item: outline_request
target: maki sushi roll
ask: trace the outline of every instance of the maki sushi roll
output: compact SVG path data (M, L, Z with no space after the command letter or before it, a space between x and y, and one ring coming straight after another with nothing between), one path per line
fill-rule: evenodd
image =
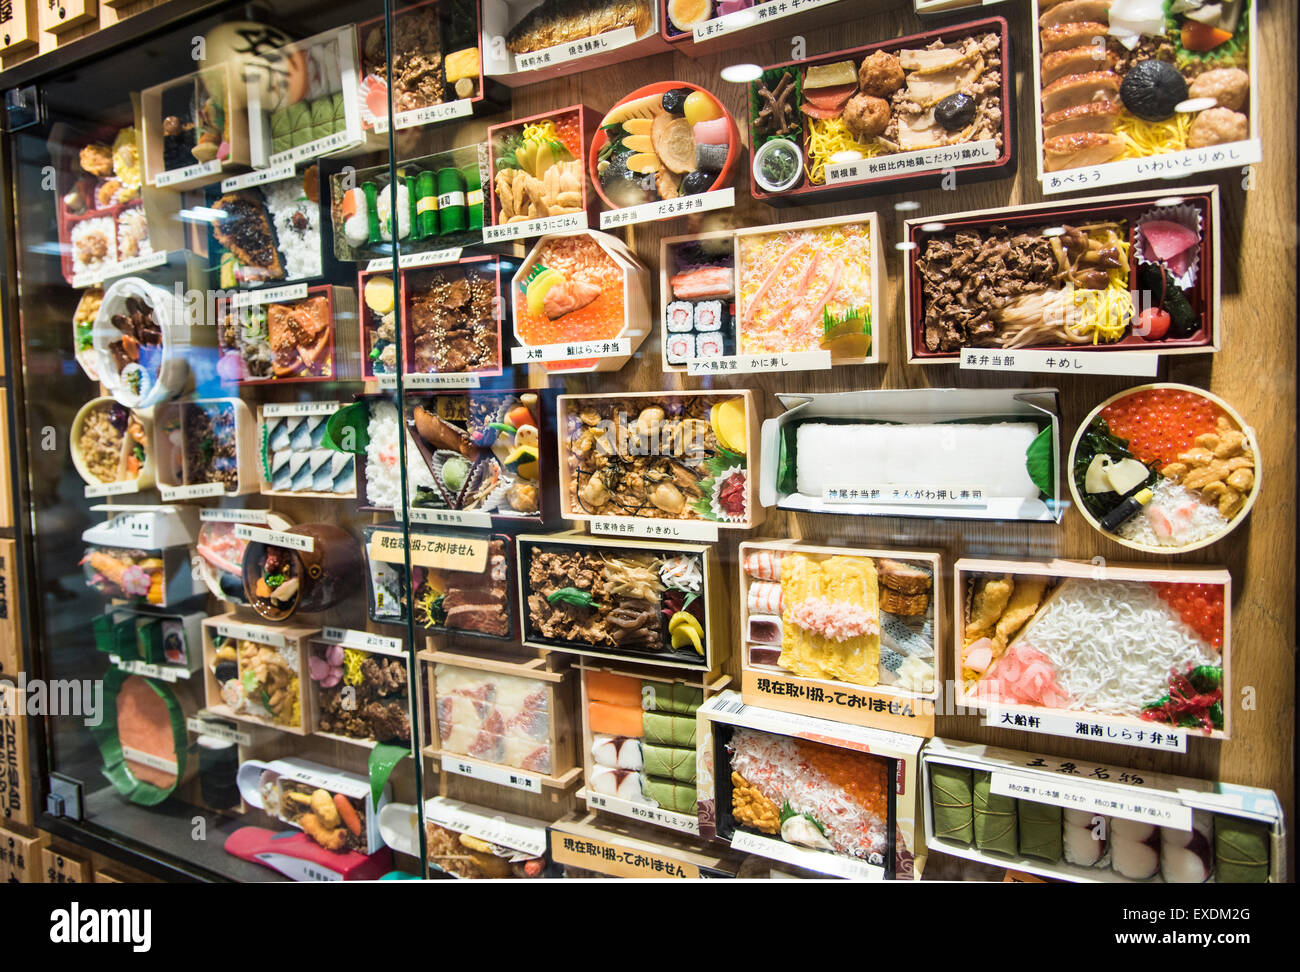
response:
M696 355L696 337L689 333L676 333L669 335L666 346L666 355L669 363L679 365L684 364Z
M694 314L694 326L697 331L706 332L712 332L719 331L724 323L723 319L725 315L724 304L719 300L706 300L695 303Z
M668 304L665 312L667 330L672 333L688 332L692 329L694 316L692 305L690 301L676 300Z
M715 357L724 355L724 343L720 334L716 332L706 332L698 335L696 342L696 357Z

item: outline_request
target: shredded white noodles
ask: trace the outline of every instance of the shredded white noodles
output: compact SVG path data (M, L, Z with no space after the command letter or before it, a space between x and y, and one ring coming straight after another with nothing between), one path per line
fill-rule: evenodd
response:
M1137 715L1142 705L1166 695L1171 667L1182 671L1190 665L1221 665L1221 660L1146 582L1068 578L1064 581L1056 595L1031 621L1014 643L1035 648L1051 659L1059 685L1072 696L1067 708L1105 713Z

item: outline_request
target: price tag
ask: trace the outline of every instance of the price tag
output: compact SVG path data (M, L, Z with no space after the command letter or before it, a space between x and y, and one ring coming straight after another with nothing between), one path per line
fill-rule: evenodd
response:
M510 768L465 760L451 754L447 754L441 757L442 768L447 772L534 793L542 792L542 778Z
M1053 351L1034 350L996 351L989 349L966 348L961 350L960 365L961 370L1007 371L1063 374L1153 377L1157 376L1160 357L1158 353L1142 351L1079 351L1064 349Z
M999 152L993 139L891 154L837 163L828 163L825 168L825 182L826 186L887 177L905 177L919 173L997 161Z
M428 523L451 526L457 526L475 529L489 529L493 526L491 514L483 511L472 511L418 508L410 508L407 512L410 521L416 523Z
M470 373L453 373L439 374L421 373L405 375L403 379L403 385L408 388L415 389L440 388L481 388L481 375ZM384 375L379 377L381 386L396 387L396 375Z
M221 482L212 482L178 486L171 486L159 485L160 497L167 502L219 496L224 495L226 490L225 484Z
M235 308L294 301L305 299L308 293L308 289L306 283L301 283L272 288L263 288L235 293L230 296L230 307Z
M401 639L371 633L360 630L326 626L322 628L321 639L333 644L386 654L399 656L404 654L404 647Z
M223 163L218 158L205 162L197 163L183 168L168 170L157 174L154 179L154 185L159 188L163 188L180 183L220 173Z
M72 285L77 288L94 286L115 278L145 271L167 265L170 255L170 251L153 251L80 274L74 276Z
M136 493L140 490L138 480L122 480L108 483L87 484L84 489L85 498L94 498Z
M224 638L252 641L274 647L283 648L286 643L283 635L276 631L263 627L241 624L236 622L220 621L211 626L216 634Z
M286 163L295 163L356 145L362 144L362 139L352 137L346 129L333 134L269 156L268 165L273 167Z
M1186 831L1192 830L1192 807L1139 792L1135 793L1124 789L1092 785L1083 781L1033 777L992 770L990 782L990 792L1000 795L1079 810Z
M402 130L437 123L448 120L470 116L473 109L471 99L459 99L455 101L442 103L395 113L395 129ZM375 119L372 130L380 135L389 131L389 118L384 117Z
M732 848L743 853L750 853L815 871L854 880L881 881L886 874L881 866L827 852L803 848L772 838L738 830L731 837Z
M1086 738L1091 742L1110 743L1170 752L1186 753L1187 731L1153 723L1138 727L1096 721L1084 712L1067 715L1045 712L1029 707L1010 707L989 706L985 712L984 725L1071 738Z
M941 506L984 508L988 506L989 494L988 487L981 485L959 484L903 485L879 483L865 483L844 485L836 484L826 486L823 490L823 501L830 503Z
M482 573L487 567L490 540L477 538L410 534L410 559L412 564L433 569ZM375 531L370 535L369 554L372 560L403 565L407 545L403 533L395 531Z
M631 355L630 338L618 338L612 339L518 347L511 348L513 364L578 360L608 357L626 357Z
M309 552L314 552L314 537L309 535L292 533L267 529L244 524L236 524L234 531L236 538L251 542L263 543L267 545Z
M602 809L624 816L642 820L677 831L699 836L698 816L668 811L655 806L640 804L614 797L585 790L585 797L588 807Z
M515 72L522 72L535 70L577 60L628 46L638 40L635 27L623 27L578 40L560 44L539 50L515 55Z
M269 523L269 511L260 509L248 509L232 508L228 509L210 508L205 508L200 511L200 521L264 524Z
M331 415L339 409L339 404L336 400L322 402L306 402L267 404L262 406L262 412L263 418L272 418L320 415Z
M830 351L817 350L806 352L800 352L702 357L689 359L686 364L688 373L693 376L708 376L745 373L826 370L832 367Z
M205 735L243 746L252 746L252 735L217 722L208 721L196 716L188 718L186 724L188 730L198 735Z
M633 517L606 516L589 519L590 534L597 535L637 537L642 538L718 542L718 524L708 521L690 520L673 520Z
M175 668L148 663L138 660L125 660L110 654L110 661L114 666L123 671L172 683L176 682L181 675L188 677L188 673Z
M489 243L585 229L588 223L586 211L577 212L507 223L484 228L484 240Z
M837 0L774 0L696 24L692 30L693 41L697 43L716 38L763 23L837 2Z
M221 184L222 193L229 193L253 187L294 177L296 173L296 167L291 163L286 162L277 165L224 179Z
M604 211L600 214L600 229L606 229L638 223L655 221L726 208L734 207L735 191L733 187L670 199L665 199L630 207Z
M178 768L176 761L170 760L123 745L120 749L125 760L143 765L163 772L175 774Z
M1122 185L1154 179L1180 179L1199 172L1253 165L1262 161L1262 143L1259 138L1133 159L1128 159L1043 174L1041 180L1044 193L1048 194L1098 188L1111 185Z

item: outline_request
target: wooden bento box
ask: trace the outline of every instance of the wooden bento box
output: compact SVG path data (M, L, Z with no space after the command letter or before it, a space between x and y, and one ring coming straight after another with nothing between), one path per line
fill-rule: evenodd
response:
M266 624L240 620L235 614L205 618L202 623L206 707L215 715L303 736L311 734L313 721L308 662L311 642L320 632L319 628L282 624ZM245 685L246 678L257 687L251 694Z
M1230 738L1233 696L1231 677L1231 576L1226 569L1202 567L1117 566L1105 563L1058 560L1035 562L963 558L954 566L954 636L951 658L957 705L983 713L987 724L1132 746L1185 752L1187 737Z
M806 205L907 188L933 187L952 177L968 182L998 177L1013 171L1013 104L1015 99L1009 29L1004 17L992 17L763 68L762 76L749 84L748 117L751 150L750 185L753 196L772 205ZM893 126L912 131L887 99L907 84L907 74L920 75L916 103L927 106L917 122L933 121L934 129L917 128L915 148L890 152L879 138ZM1000 76L997 85L968 106L964 103L951 114L953 128L945 128L928 109L963 93L958 89L975 87L988 73ZM798 169L777 182L763 172L769 153L780 153L790 160L796 148ZM926 90L925 74L950 74L962 72L948 82L949 94ZM842 115L851 110L858 133L880 129L863 142L848 126ZM950 145L934 141L963 131L965 138ZM932 44L952 54L927 56ZM824 144L817 159L811 156L814 141ZM858 158L830 161L840 153L854 153ZM820 105L808 99L808 90L819 91ZM914 52L903 65L897 55L905 50ZM814 70L816 86L808 88L808 71ZM782 138L787 143L776 150L766 147Z
M402 639L359 630L326 627L308 641L307 673L309 682L311 725L311 734L346 744L370 749L381 743L410 746L411 738L411 692L407 677L406 651ZM400 678L393 669L400 669Z
M739 371L787 371L827 369L833 366L877 363L884 316L886 277L879 214L869 213L665 238L661 241L659 278L662 370L720 377ZM849 289L850 277L858 290L852 299L830 303L831 294ZM829 251L840 255L833 261L823 257Z
M1219 189L1211 184L1174 193L1150 191L910 219L905 222L906 270L903 276L908 362L915 364L957 364L965 350L1010 354L1020 350L1179 354L1211 352L1221 349ZM1023 292L989 302L976 294L984 289L975 278L986 269L982 256L998 261L994 286L1030 285ZM928 312L934 305L934 290L951 303L952 317L946 322L936 307L933 334L927 333ZM1138 318L1148 307L1171 315L1161 335ZM956 235L978 235L982 247L958 246ZM1009 263L995 255L1007 248L1025 259ZM1034 303L1042 294L1058 295L1055 304ZM992 329L987 339L972 333L973 326ZM1010 320L994 320L994 314L1005 310ZM949 289L954 279L963 286L955 293ZM972 322L972 305L983 320ZM927 273L937 286L927 290ZM1002 334L1002 344L986 342Z
M338 408L338 401L307 401L258 405L256 420L257 465L260 478L260 490L263 495L324 499L353 498L357 496L356 458L350 454L334 450L325 445L328 419Z
M933 734L935 709L940 693L940 622L945 616L939 553L809 545L790 540L741 542L738 554L742 697L747 704L921 736Z
M1113 30L1105 36L1089 35L1085 24L1076 23L1074 8L1035 0L1030 10L1039 28L1033 30L1032 60L1025 84L1031 87L1037 175L1045 195L1153 180L1164 180L1224 169L1241 169L1262 161L1261 99L1256 0L1209 5L1216 8L1164 13L1159 34L1148 34L1135 24L1137 51ZM1167 48L1171 56L1158 55L1164 71L1134 74L1135 66L1154 57L1146 51Z
M594 225L597 197L586 176L585 151L601 117L593 108L579 104L489 126L487 137L489 149L489 179L483 194L491 215L490 225L484 232L485 242L493 243L585 228Z
M698 837L696 712L704 700L720 691L731 679L725 675L713 681L707 674L664 674L653 669L621 664L611 668L585 658L579 666L584 787L579 794L591 810L611 813Z
M246 170L253 161L250 146L249 119L245 85L238 72L238 62L231 60L140 91L140 147L145 185L178 191L198 188L216 182L233 173Z
M697 712L697 754L700 836L729 844L733 850L791 864L832 877L856 880L920 879L927 853L920 824L923 813L918 756L925 740L920 737L765 709L743 703L735 691L724 691L705 702Z
M759 420L754 392L741 390L656 391L558 396L557 426L562 518L593 522L593 532L634 533L684 539L702 539L706 528L749 529L760 523L764 514L755 483L759 476ZM628 473L639 473L639 479L629 481ZM616 482L606 470L617 469Z
M1061 881L1088 883L1280 883L1286 881L1286 836L1284 816L1276 794L1269 790L1019 751L935 737L921 751L926 846L933 851Z
M418 653L420 692L427 728L421 751L424 756L438 762L442 772L462 775L536 794L550 791L553 799L576 786L583 772L575 762L574 745L580 731L573 721L574 687L571 669L555 671L542 659L477 654L473 656L447 651L425 649Z
M159 403L154 416L156 461L155 474L161 497L166 502L212 496L241 495L257 491L259 484L255 422L246 403L236 397ZM193 468L194 454L188 446L192 443L210 439L212 443L206 469Z
M350 286L293 284L285 287L242 292L233 298L218 331L219 374L242 385L254 385L353 380L360 376L356 294ZM306 336L311 342L296 344L297 359L282 358L286 349L274 349L272 342L277 333Z
M579 373L613 371L624 366L651 331L649 271L621 239L592 229L550 234L537 238L511 281L513 333L518 346L511 351L513 365L540 365L548 373Z
M592 536L575 532L551 535L521 535L517 538L523 644L539 649L700 672L719 672L729 652L730 617L724 584L715 560L713 545ZM607 591L615 587L623 594L612 593L608 609L588 593L598 566ZM659 630L643 634L638 645L631 634L654 622ZM657 602L651 612L641 594L653 596Z

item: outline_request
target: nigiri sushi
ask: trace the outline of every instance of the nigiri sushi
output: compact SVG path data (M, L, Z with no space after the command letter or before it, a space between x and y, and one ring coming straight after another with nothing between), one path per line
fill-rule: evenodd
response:
M1160 828L1160 870L1162 878L1168 883L1203 883L1209 880L1213 869L1213 818L1211 814L1201 811L1193 811L1192 830L1184 831L1166 827Z
M615 797L632 802L643 803L647 802L642 789L642 777L637 771L618 769L601 766L594 766L588 781L592 790L599 794Z
M592 755L596 764L610 768L638 771L643 768L643 755L641 743L639 739L602 734L597 734L593 737Z
M1145 880L1154 876L1160 869L1160 842L1159 829L1155 825L1115 818L1111 825L1111 839L1112 867L1114 871L1131 880Z

